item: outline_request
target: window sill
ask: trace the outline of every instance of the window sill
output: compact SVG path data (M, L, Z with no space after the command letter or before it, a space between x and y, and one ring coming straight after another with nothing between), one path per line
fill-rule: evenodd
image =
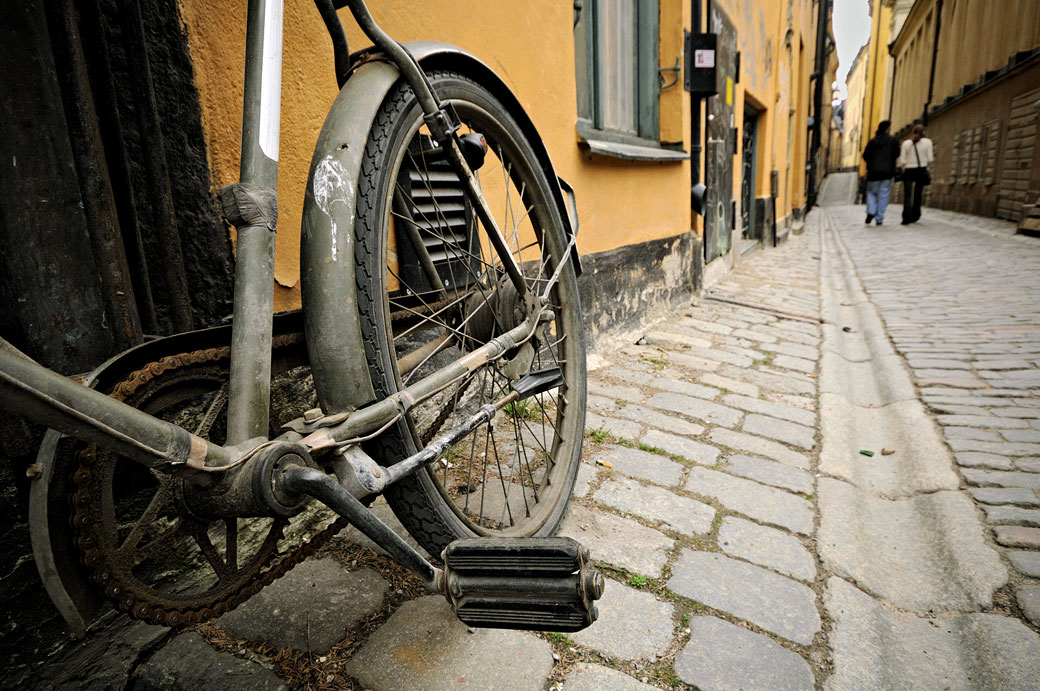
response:
M593 129L585 121L579 120L577 129L581 144L587 147L595 155L618 159L640 161L675 162L687 160L691 157L685 151L663 148L656 141L625 134Z
M627 160L664 162L688 160L690 156L685 152L644 145L638 145L586 138L583 142L593 154L608 157Z

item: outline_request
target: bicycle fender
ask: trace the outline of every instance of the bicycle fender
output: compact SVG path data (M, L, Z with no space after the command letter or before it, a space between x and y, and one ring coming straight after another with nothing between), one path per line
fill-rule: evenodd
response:
M326 415L349 410L368 404L375 398L365 357L356 292L354 256L354 224L358 183L364 148L382 101L401 77L396 67L376 52L363 52L327 115L312 156L304 203L301 242L301 289L305 315L305 334L319 402ZM489 89L513 117L529 141L549 182L569 242L576 234L578 222L573 192L555 173L549 154L528 115L507 85L484 62L455 46L435 41L415 41L404 44L425 70L446 69L468 76ZM571 256L577 275L581 273L576 247Z

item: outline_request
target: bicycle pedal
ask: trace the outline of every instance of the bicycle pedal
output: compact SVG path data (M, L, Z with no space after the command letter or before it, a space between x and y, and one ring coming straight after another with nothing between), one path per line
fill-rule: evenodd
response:
M601 573L590 565L589 551L572 538L472 538L456 540L443 550L445 593L457 616L468 625L478 627L570 632L578 631L592 624L599 617L594 601L601 597L605 582Z

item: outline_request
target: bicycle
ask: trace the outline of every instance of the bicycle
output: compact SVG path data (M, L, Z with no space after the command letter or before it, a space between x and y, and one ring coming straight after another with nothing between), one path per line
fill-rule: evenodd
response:
M399 45L376 24L363 0L314 0L333 41L339 91L315 147L305 200L301 256L303 314L272 318L281 55L281 1L249 0L241 181L220 191L225 216L238 232L231 344L222 328L164 338L120 354L77 384L42 367L0 338L0 407L50 428L34 468L29 519L35 558L48 593L76 635L83 636L102 596L132 617L173 627L209 619L232 610L351 523L448 600L460 619L474 626L576 631L594 622L604 580L575 540L552 537L562 521L580 462L586 391L573 192L557 176L532 124L503 82L483 63L458 48L428 41ZM320 406L287 420L271 419L271 377L309 364ZM414 539L445 563L436 568L365 507L381 493ZM336 8L346 6L374 47L351 55ZM334 522L304 540L313 499L339 515Z

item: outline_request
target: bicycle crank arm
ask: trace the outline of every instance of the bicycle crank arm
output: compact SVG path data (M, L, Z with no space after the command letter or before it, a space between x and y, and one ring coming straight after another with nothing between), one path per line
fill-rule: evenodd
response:
M605 581L601 573L591 566L588 550L571 538L471 538L453 541L442 553L445 569L436 568L331 477L321 471L291 464L281 472L279 483L284 490L316 498L348 521L390 554L398 562L418 575L429 589L444 594L457 616L468 625L478 627L573 632L590 626L599 617L594 601L601 597Z

